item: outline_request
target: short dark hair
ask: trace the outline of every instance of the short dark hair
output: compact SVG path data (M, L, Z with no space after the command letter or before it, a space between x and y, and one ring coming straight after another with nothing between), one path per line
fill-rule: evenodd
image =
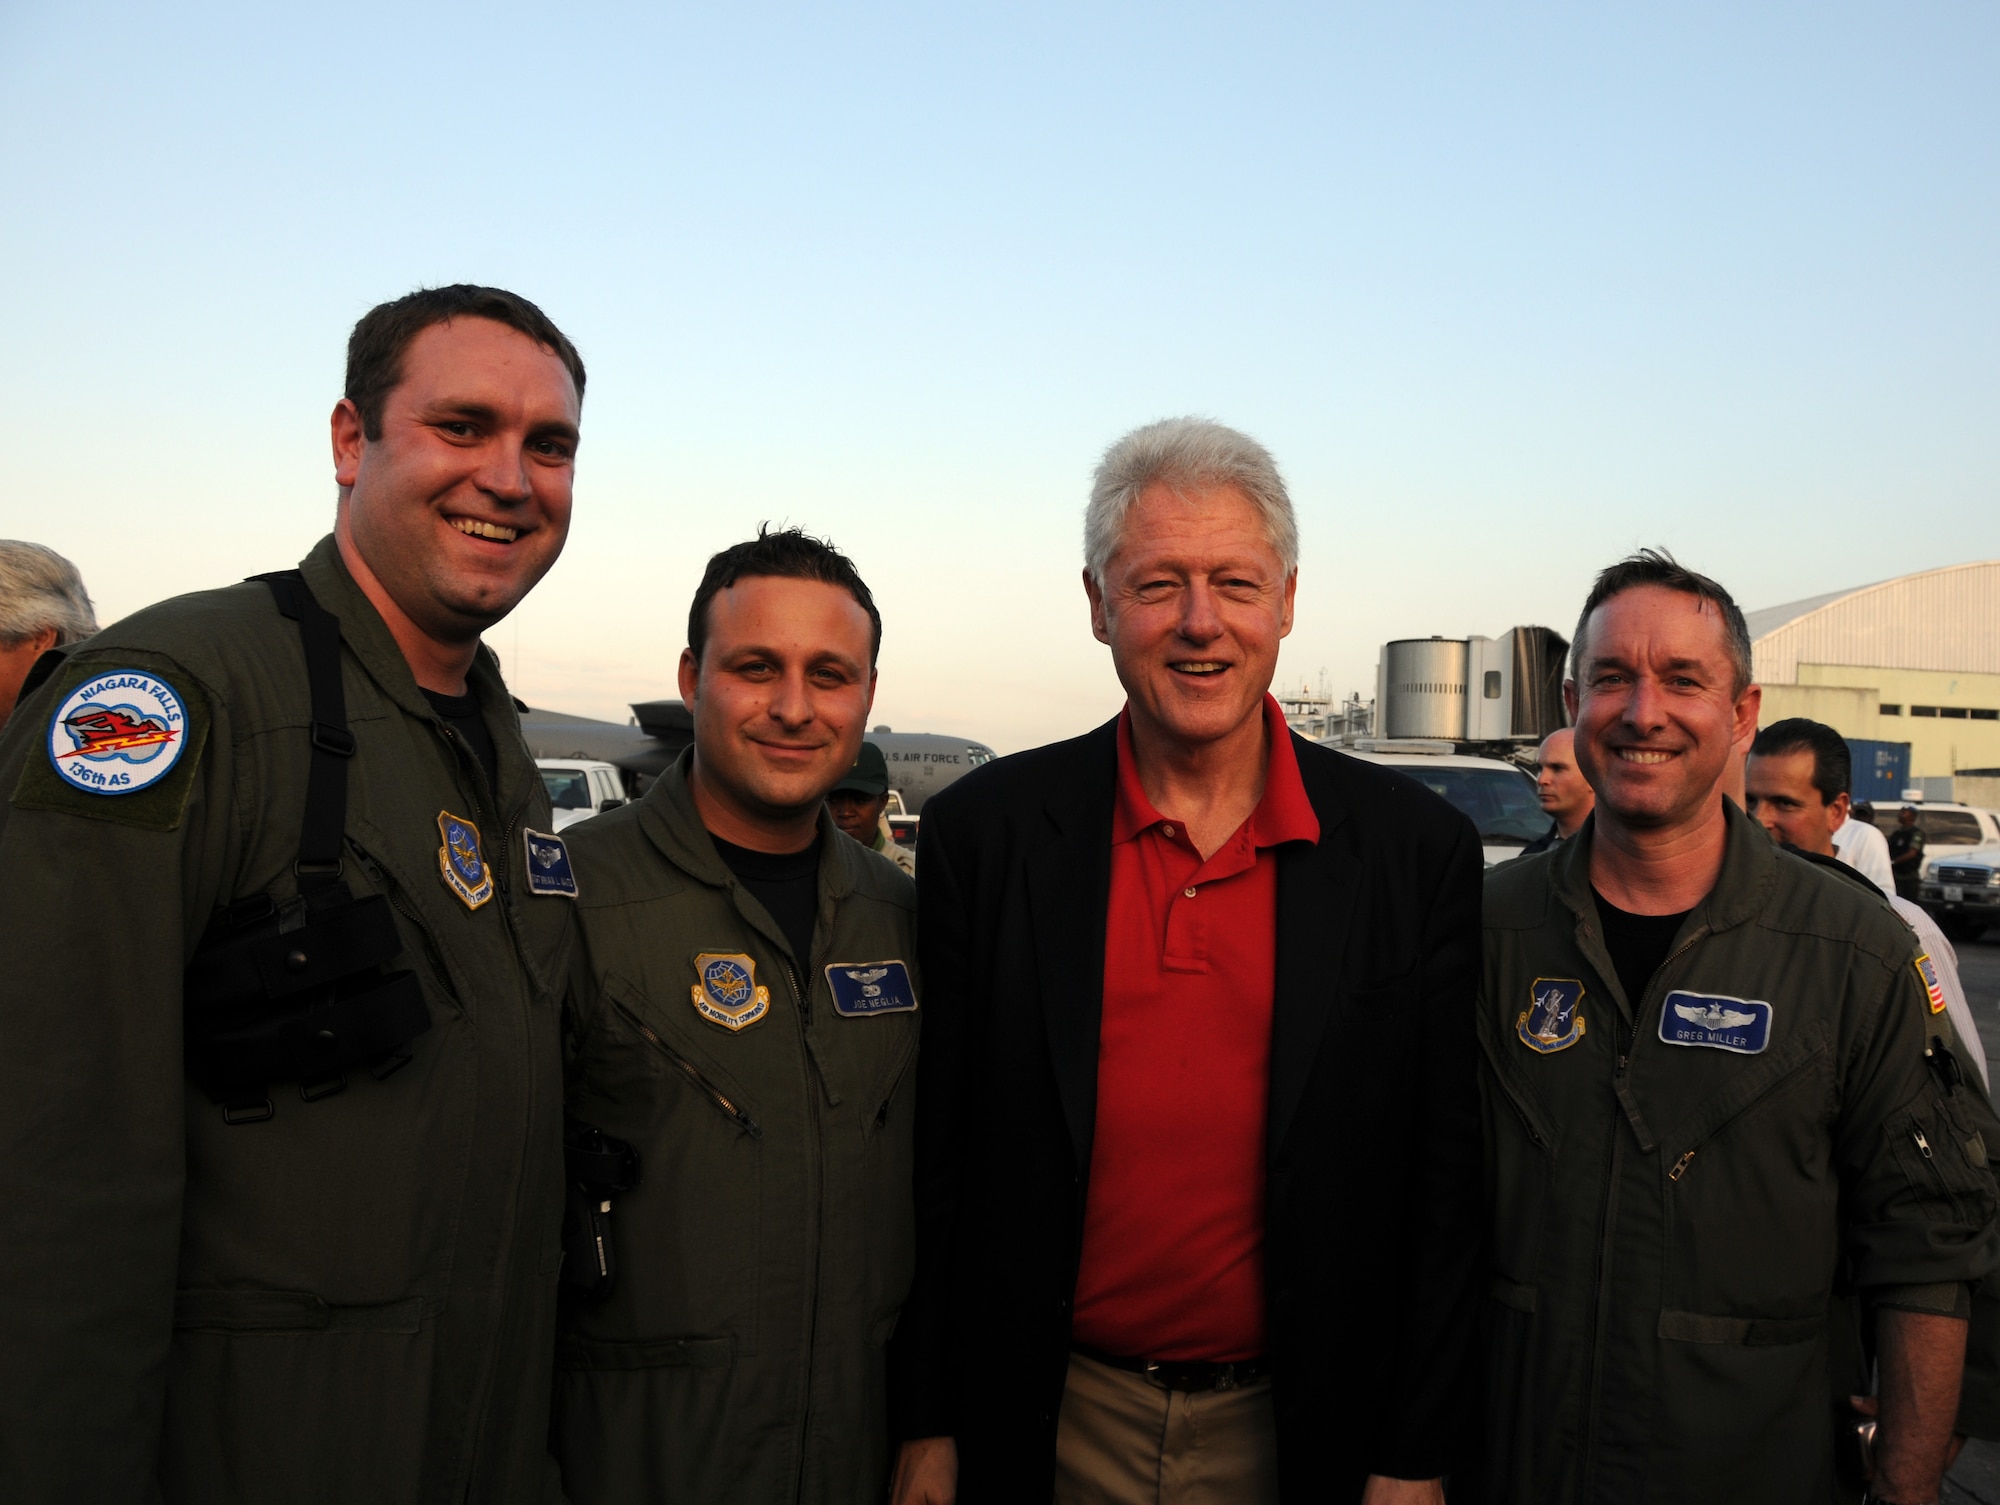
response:
M1811 751L1814 760L1813 785L1827 804L1851 789L1851 752L1845 739L1830 726L1805 718L1787 718L1759 730L1750 750L1750 756L1780 756L1801 751Z
M519 331L560 358L570 373L580 403L585 389L585 365L573 344L535 304L507 290L470 284L419 289L401 298L375 306L356 323L348 343L344 396L357 407L367 439L380 439L386 399L403 378L402 361L411 343L427 328L459 318L484 318Z
M1576 676L1585 660L1587 630L1590 617L1597 608L1620 593L1642 586L1659 586L1693 596L1716 607L1722 618L1726 645L1734 672L1734 693L1741 695L1753 678L1751 642L1744 616L1728 592L1715 581L1680 565L1667 550L1642 549L1599 572L1584 605L1572 641L1572 674Z
M850 559L830 544L795 527L772 531L768 523L761 524L756 538L724 549L710 558L689 612L688 644L698 667L703 657L708 634L707 607L716 594L743 579L761 577L793 578L820 582L846 589L867 614L871 625L870 665L878 658L882 634L881 618L870 591Z

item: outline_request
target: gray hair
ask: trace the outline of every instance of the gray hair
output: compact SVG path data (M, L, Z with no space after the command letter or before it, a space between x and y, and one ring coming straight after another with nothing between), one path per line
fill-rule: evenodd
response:
M1243 433L1205 418L1183 417L1159 421L1131 431L1108 448L1097 469L1085 517L1084 540L1086 567L1099 584L1119 542L1127 513L1147 486L1163 483L1179 493L1228 485L1239 489L1262 516L1267 539L1280 558L1287 575L1296 570L1298 555L1297 525L1290 498L1272 455L1261 444Z
M0 539L0 643L16 645L52 628L57 632L57 646L66 646L98 631L92 605L76 567L51 549L29 542Z

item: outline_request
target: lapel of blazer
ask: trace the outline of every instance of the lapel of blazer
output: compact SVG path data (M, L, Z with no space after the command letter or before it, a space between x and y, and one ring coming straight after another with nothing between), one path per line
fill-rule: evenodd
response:
M1109 850L1116 767L1116 718L1080 740L1082 755L1074 766L1076 775L1049 791L1039 815L1043 824L1024 845L1025 878L1033 927L1035 969L1055 1077L1080 1174L1087 1169L1093 1140L1109 878Z
M1345 808L1323 750L1294 738L1302 780L1321 825L1317 845L1296 842L1279 849L1278 865L1275 988L1273 1007L1267 1158L1273 1163L1311 1075L1334 1001L1340 994L1350 951L1350 923L1361 873L1359 860L1349 844Z

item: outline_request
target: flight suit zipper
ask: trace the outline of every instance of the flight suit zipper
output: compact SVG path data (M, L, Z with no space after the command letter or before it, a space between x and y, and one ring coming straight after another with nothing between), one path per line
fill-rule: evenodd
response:
M632 1026L673 1064L698 1092L714 1105L723 1115L753 1139L761 1139L763 1131L755 1120L717 1087L693 1062L665 1042L652 1029L614 998L613 1004Z
M823 1131L820 1086L808 1036L810 1021L808 996L790 959L782 967L793 993L801 1038L801 1067L810 1117L808 1168L812 1183L811 1278L807 1292L804 1397L796 1443L796 1464L793 1500L804 1498L804 1477L812 1426L814 1372L824 1224L824 1166L820 1163Z
M1584 1496L1589 1498L1595 1483L1597 1434L1600 1426L1605 1362L1605 1322L1610 1303L1610 1287L1613 1276L1613 1248L1626 1123L1622 1104L1615 1091L1622 1083L1636 1047L1638 1023L1664 971L1710 932L1705 925L1700 925L1660 962L1640 999L1629 1009L1629 1018L1621 1019L1614 1075L1614 1100L1605 1192L1601 1210L1595 1304L1592 1318L1589 1396L1582 1447ZM1586 934L1595 934L1586 922L1583 928Z

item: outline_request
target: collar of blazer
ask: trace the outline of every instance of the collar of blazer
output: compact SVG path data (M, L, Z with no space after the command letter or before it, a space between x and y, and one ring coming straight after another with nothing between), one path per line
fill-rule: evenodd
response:
M1072 777L1055 779L1043 803L1043 840L1026 845L1024 864L1035 938L1036 970L1058 1088L1079 1168L1087 1166L1093 1137L1110 873L1110 840L1117 766L1117 719L1076 740ZM1362 867L1347 838L1343 770L1348 760L1293 735L1300 776L1322 827L1318 845L1295 841L1278 849L1277 948L1267 1154L1275 1156L1307 1085L1327 1019L1345 974L1349 921Z

